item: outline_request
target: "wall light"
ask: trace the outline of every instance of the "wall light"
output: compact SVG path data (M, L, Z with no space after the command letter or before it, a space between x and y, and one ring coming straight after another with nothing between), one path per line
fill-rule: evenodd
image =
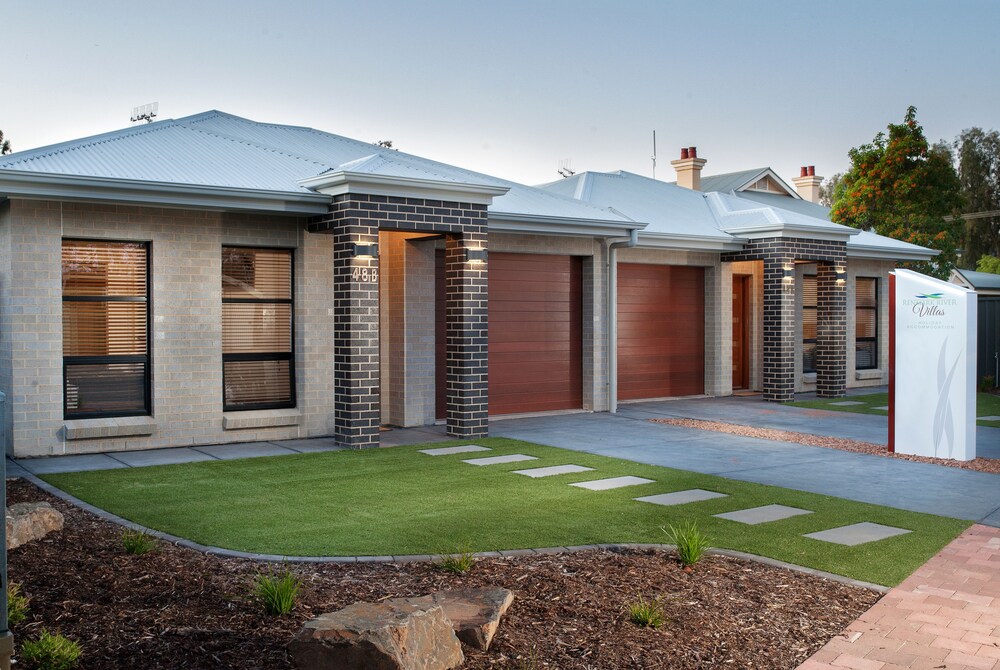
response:
M353 258L378 258L378 243L373 243L367 244L355 243L353 250Z
M485 263L487 259L487 251L482 248L465 248L465 261L471 263Z
M846 269L842 268L835 269L836 279L836 283L838 286L842 286L846 284Z
M783 274L782 279L783 283L788 284L793 283L794 277L794 266L785 265L783 268Z

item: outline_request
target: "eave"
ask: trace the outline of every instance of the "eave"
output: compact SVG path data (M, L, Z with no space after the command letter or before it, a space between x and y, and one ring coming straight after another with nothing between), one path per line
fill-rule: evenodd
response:
M551 217L522 214L516 214L490 211L488 225L490 232L555 235L567 235L601 237L617 237L627 235L628 231L635 229L643 230L648 224L629 221L618 222L605 220Z

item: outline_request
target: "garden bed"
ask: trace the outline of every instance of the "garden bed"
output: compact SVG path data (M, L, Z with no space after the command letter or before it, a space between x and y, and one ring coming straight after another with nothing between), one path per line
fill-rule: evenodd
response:
M670 555L654 552L598 552L479 560L468 575L448 574L428 564L296 564L289 566L304 582L303 598L289 617L266 616L250 595L255 574L268 566L250 561L221 558L162 543L154 553L133 557L122 550L121 528L44 493L26 481L9 482L9 502L49 501L67 517L64 530L10 552L10 576L32 599L27 621L13 628L16 643L37 636L42 628L79 640L84 652L82 667L98 670L127 667L160 668L289 668L284 646L305 620L321 612L339 609L353 602L423 594L443 588L496 585L513 589L516 597L489 652L467 651L466 668L706 668L706 667L793 669L879 599L877 593L795 572L718 556L708 557L686 574ZM629 621L626 609L639 596L663 599L668 622L660 630L640 629Z

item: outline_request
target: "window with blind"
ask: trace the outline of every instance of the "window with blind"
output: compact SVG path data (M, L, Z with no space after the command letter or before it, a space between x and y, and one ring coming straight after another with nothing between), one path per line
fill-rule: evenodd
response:
M222 311L224 411L295 407L293 341L293 285L292 250L230 247L222 247Z
M146 415L150 413L149 306L149 249L146 243L78 240L64 240L62 248L62 276L64 415L67 419Z
M878 278L856 278L855 320L855 368L859 370L878 368Z
M803 278L802 289L802 368L804 373L816 373L816 344L817 322L817 277L813 275L805 275Z

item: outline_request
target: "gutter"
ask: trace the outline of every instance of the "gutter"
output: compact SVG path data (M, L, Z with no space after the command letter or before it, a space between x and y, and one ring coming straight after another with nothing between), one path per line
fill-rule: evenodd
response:
M607 315L608 331L607 359L608 379L608 411L613 414L617 412L617 403L618 384L617 380L618 366L617 343L618 339L617 316L617 248L635 248L638 243L638 228L633 228L629 230L629 238L607 243L607 252L606 257L608 277Z

